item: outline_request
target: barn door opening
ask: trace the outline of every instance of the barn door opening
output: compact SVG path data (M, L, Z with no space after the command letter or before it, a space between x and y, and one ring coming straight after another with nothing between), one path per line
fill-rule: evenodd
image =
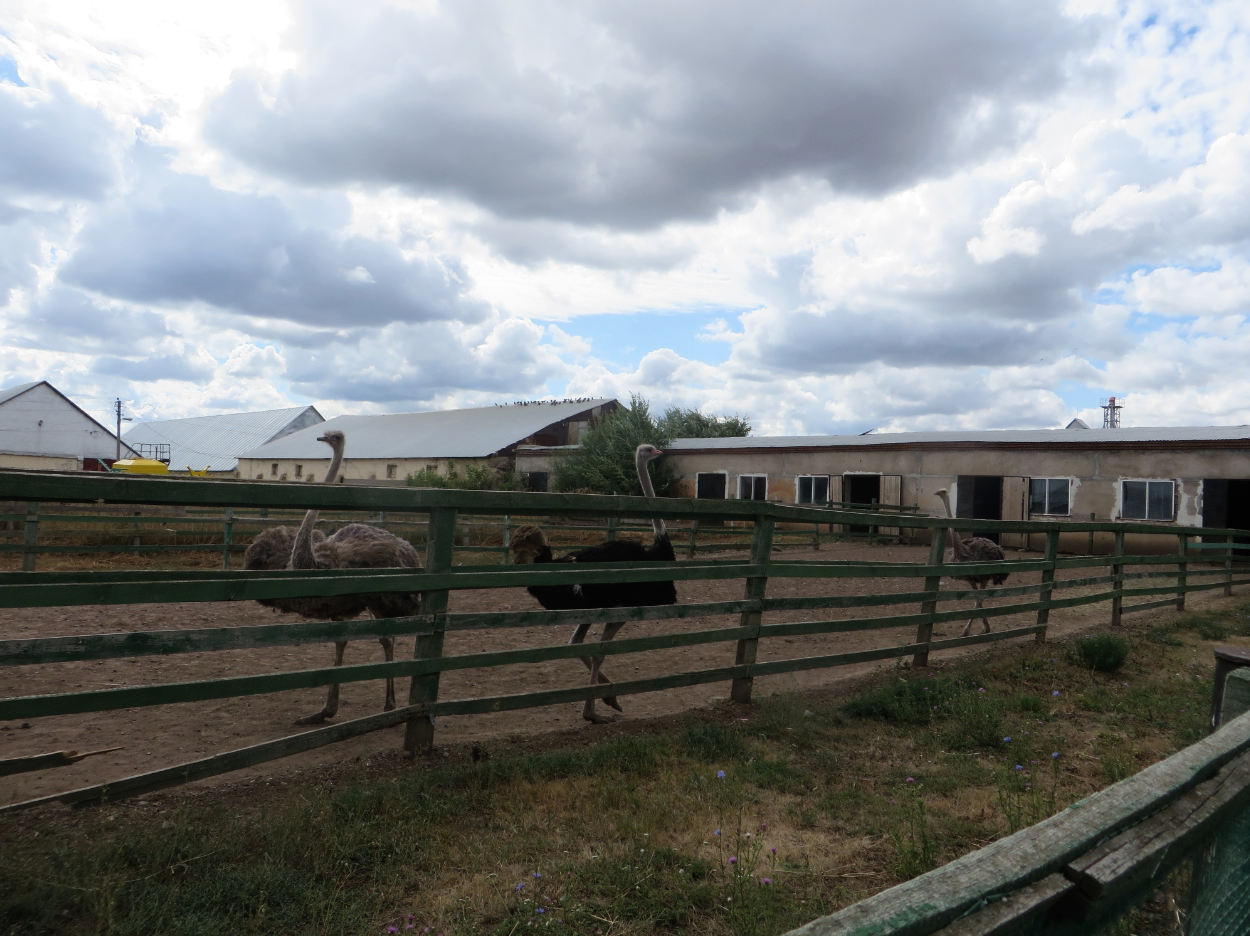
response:
M972 476L962 475L957 478L955 514L957 518L1002 520L1003 488L1003 476ZM968 529L963 531L967 535L979 535L998 543L999 538L996 533L985 532Z
M843 499L851 509L876 507L881 501L881 476L873 474L847 474L842 476ZM874 531L871 526L863 524L852 524L847 526L847 532L854 534L866 534Z
M701 472L696 475L696 497L702 499L713 499L724 500L726 496L728 476L726 472ZM724 521L720 519L706 518L699 521L701 526L709 527L718 526L723 526Z
M1250 479L1203 479L1203 497L1202 522L1204 527L1227 528L1250 531ZM1250 542L1250 535L1236 538L1238 542Z

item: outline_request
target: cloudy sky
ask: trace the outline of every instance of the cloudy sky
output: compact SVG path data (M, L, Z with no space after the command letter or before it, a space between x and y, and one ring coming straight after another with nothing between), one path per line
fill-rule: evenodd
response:
M641 394L653 404L745 416L759 434L1056 427L1077 416L1099 426L1102 399L1119 397L1124 425L1250 424L1250 6L1241 1L845 0L834 2L487 0L128 2L6 0L0 22L0 387L45 378L105 423L116 397L140 420L313 404L325 415L452 408L528 399Z

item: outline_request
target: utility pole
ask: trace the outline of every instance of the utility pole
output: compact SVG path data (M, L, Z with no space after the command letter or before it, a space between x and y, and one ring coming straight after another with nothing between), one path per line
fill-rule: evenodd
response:
M116 443L116 450L115 461L121 459L121 424L123 420L127 421L131 421L131 417L123 417L123 402L120 398L116 398L114 404L114 408L116 419L116 431L115 435Z

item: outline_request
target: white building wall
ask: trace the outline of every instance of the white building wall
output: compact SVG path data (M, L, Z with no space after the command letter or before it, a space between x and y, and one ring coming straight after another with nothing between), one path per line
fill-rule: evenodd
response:
M40 383L0 405L0 464L9 467L26 467L14 463L15 456L54 456L61 459L72 459L71 468L80 467L84 458L111 459L116 457L116 440L114 435L63 397L49 385Z

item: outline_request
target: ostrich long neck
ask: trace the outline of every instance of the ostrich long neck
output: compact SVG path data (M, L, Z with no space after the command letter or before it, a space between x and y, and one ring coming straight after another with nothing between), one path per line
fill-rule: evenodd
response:
M951 547L954 554L957 559L962 558L967 555L961 540L952 524L947 530ZM940 497L943 504L947 518L953 521L955 518L951 510L948 496L944 491Z
M312 545L312 536L319 513L317 509L309 509L296 534L288 567L295 569L308 569L317 568ZM334 452L324 483L332 483L337 476L343 457L343 446L333 445Z
M636 454L636 466L641 487L644 495L650 498L654 498L655 494L648 468L648 459L640 448ZM657 540L667 537L665 525L662 519L658 517L653 517L652 522L655 536Z

